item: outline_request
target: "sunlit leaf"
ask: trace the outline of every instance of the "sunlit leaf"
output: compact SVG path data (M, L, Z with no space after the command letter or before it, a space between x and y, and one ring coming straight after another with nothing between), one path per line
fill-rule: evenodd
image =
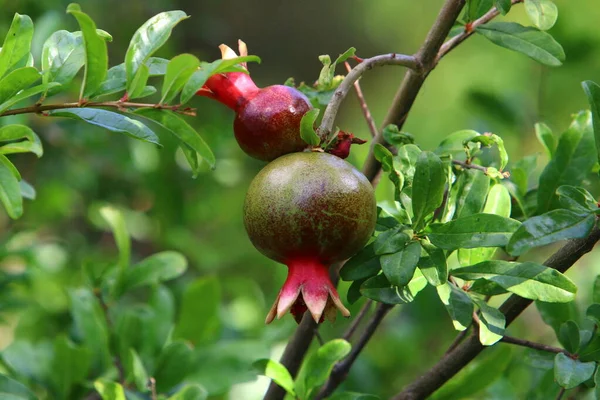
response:
M558 17L558 7L550 0L525 0L524 5L528 16L535 26L541 30L547 30L553 27Z
M0 78L13 69L26 66L28 56L30 52L33 35L33 23L30 17L26 15L22 15L15 13L13 20L6 36L0 52Z
M278 385L284 389L288 393L292 396L296 397L294 386L294 380L285 366L276 361L268 359L262 359L253 363L253 367L262 375L266 376L273 380Z

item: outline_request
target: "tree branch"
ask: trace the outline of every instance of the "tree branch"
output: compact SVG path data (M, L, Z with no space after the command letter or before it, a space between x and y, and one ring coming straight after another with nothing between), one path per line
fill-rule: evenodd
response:
M374 137L377 135L378 131L377 127L367 104L362 91L359 81L357 80L354 84L354 88L364 117L367 124L372 137ZM348 62L343 62L346 68L348 73L350 73L352 69Z
M426 398L439 388L478 355L484 348L479 341L478 335L472 333L458 346L452 351L443 356L441 360L427 372L405 388L392 399L394 400L413 400ZM568 242L544 263L547 267L563 272L570 268L574 263L591 250L600 239L600 229L595 228L588 237L583 239L575 239ZM500 310L506 316L506 326L513 322L516 317L532 303L532 301L513 294L501 305Z
M547 345L526 340L509 336L504 336L500 341L505 343L531 348L537 350L548 352L555 353L555 354L562 353L574 359L575 355L572 354L564 349L559 348Z
M342 338L349 341L363 319L365 317L373 302L372 300L368 299L367 300L359 312L343 335Z

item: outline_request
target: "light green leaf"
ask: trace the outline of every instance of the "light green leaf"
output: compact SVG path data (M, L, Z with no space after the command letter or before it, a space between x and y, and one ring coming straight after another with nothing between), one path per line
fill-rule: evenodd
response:
M534 25L541 30L545 31L553 27L558 17L558 7L550 0L525 0L524 4L527 14Z
M159 144L158 138L152 130L142 123L124 115L102 109L92 108L70 108L68 109L53 110L48 112L48 116L69 118L83 121L93 125L101 127L114 132L122 133L134 138L151 143Z
M0 128L0 142L9 141L13 141L11 143L0 146L0 154L8 154L28 152L34 153L38 158L43 155L43 151L41 142L38 136L27 125L12 124ZM21 139L26 139L18 142Z
M2 47L0 51L0 78L13 69L26 66L26 61L31 49L31 44L33 36L33 23L30 17L26 15L22 15L15 13L13 20L6 36Z
M114 207L110 206L105 206L99 209L100 214L109 226L112 232L119 251L119 263L120 269L124 274L129 265L131 250L131 241L124 217L121 211Z
M43 74L43 83L57 82L64 86L70 83L85 63L85 48L81 32L72 33L65 30L59 30L51 35L46 41L43 46L41 61ZM47 95L54 94L50 90Z
M563 209L557 209L542 215L536 216L524 221L522 225L516 230L507 246L507 251L512 255L519 256L532 248L553 243L561 240L586 237L595 225L596 217L594 214L590 214L582 216L575 212Z
M557 384L566 389L571 389L590 379L594 373L596 366L596 362L591 362L583 363L577 360L572 359L563 353L560 353L555 356L554 365L554 376Z
M549 34L531 27L525 27L517 23L511 22L492 22L480 26L476 28L476 32L482 35L495 44L524 54L537 61L543 64L551 66L560 66L565 59L565 54L561 45Z
M336 363L345 357L351 351L351 344L342 339L334 339L322 345L315 353L311 354L302 369L304 373L301 390L297 386L296 388L301 398L310 398L313 390L324 383Z
M600 86L595 83L591 81L583 81L582 84L583 89L586 94L589 103L592 116L593 133L595 141L595 146L597 154L597 160L600 160Z
M294 386L294 381L291 375L285 366L276 361L268 359L262 359L253 363L253 367L257 370L259 374L266 376L271 379L293 397L296 397Z
M134 34L130 42L125 58L127 88L129 88L138 69L148 60L150 56L166 42L175 26L183 20L189 18L184 11L168 11L156 15L144 23Z
M147 390L148 384L148 375L142 361L136 351L132 348L130 348L127 354L126 359L123 366L126 376L126 381L134 383L138 390L143 392Z
M149 77L149 68L146 64L142 64L136 73L129 88L129 99L134 99L139 97L143 97L142 94L146 86L147 81Z
M80 6L72 2L67 8L67 12L75 17L78 22L82 32L85 51L84 80L81 87L80 98L86 99L91 97L97 91L107 75L108 65L108 55L106 42L104 36L98 34L94 21L86 14L82 12Z
M105 379L99 379L94 382L94 387L98 392L101 396L102 400L126 400L125 393L123 388L120 384L116 382L112 382Z
M556 139L553 134L550 128L546 124L542 123L535 123L535 132L538 140L543 146L549 159L552 159L557 146Z
M14 173L15 167L5 156L0 154L0 200L4 206L8 215L13 219L19 218L23 212L23 204L19 182Z
M0 113L2 113L10 108L14 105L30 97L49 90L50 89L60 86L60 84L55 82L50 83L38 85L22 91L18 94L8 99L0 105Z
M479 320L480 318L479 333L479 338L481 343L485 346L490 346L498 342L504 335L505 327L506 323L504 314L496 308L489 305L484 301L476 297L471 297L474 303L476 304L480 311Z
M401 287L405 286L411 281L420 258L421 252L421 245L417 240L409 243L402 249L398 252L381 256L380 260L382 269L389 282L393 285Z
M168 400L206 400L208 396L208 392L201 386L197 384L187 384L180 390L175 394L169 397Z
M21 190L21 196L26 199L35 200L36 196L36 192L34 187L30 184L24 180L22 179L19 183Z
M0 396L6 396L6 400L38 400L37 396L28 388L23 384L4 375L0 374Z
M190 54L180 54L169 61L165 75L162 90L162 97L160 103L170 103L177 95L200 65L200 61L194 56ZM128 91L132 91L133 81L128 88Z
M519 221L497 215L491 214L480 213L454 220L444 224L433 224L429 226L427 235L432 244L445 250L455 250L461 248L494 247L503 247L507 245L513 233L518 229L521 224Z
M173 335L174 338L179 338L187 340L197 346L211 342L216 339L221 327L220 319L218 313L221 302L220 295L221 292L218 280L214 277L200 278L188 285L183 294L179 316Z
M485 261L472 266L452 269L452 275L462 279L469 280L484 279L498 284L507 290L525 298L550 302L568 302L574 299L577 287L570 279L556 270L547 267L543 265L531 262L519 263L495 260L493 261Z
M473 303L468 295L464 291L449 283L447 283L436 287L438 295L445 306L452 320L455 329L461 331L465 330L470 324L472 322L474 307Z
M123 288L123 292L142 286L153 285L157 283L174 279L182 275L187 270L187 259L181 254L174 251L164 251L150 256L128 269L125 275L125 280Z
M14 96L19 92L30 87L34 83L40 79L40 74L34 67L23 67L12 71L0 80L0 104L5 102Z
M321 110L317 108L313 108L304 114L301 120L300 125L300 135L303 140L309 145L314 147L320 145L320 139L315 131L314 124Z
M412 187L412 206L414 218L413 224L417 230L423 227L426 217L437 209L441 205L443 198L446 181L446 175L444 171L443 164L439 157L431 152L423 152L418 156Z
M65 336L58 336L54 342L54 356L52 360L52 380L58 389L60 394L59 398L71 398L71 393L74 385L84 382L90 370L92 354L89 349L78 346L73 343Z

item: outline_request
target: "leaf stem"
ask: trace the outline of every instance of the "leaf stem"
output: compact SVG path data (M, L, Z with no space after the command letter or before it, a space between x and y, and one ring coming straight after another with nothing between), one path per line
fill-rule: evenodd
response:
M577 359L577 356L569 352L564 349L530 341L509 336L504 336L500 341L505 343L531 348L537 350L548 352L555 353L555 354L562 353L573 359Z

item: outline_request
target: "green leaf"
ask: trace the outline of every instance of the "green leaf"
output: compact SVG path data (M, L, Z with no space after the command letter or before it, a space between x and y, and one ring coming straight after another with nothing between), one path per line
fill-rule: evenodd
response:
M571 319L578 319L579 315L577 306L575 302L559 303L551 303L539 301L535 302L536 307L542 318L542 320L554 330L557 336L563 323Z
M470 297L480 310L479 321L480 319L479 332L479 338L482 345L486 346L490 346L498 342L504 335L505 327L506 323L504 314L498 309L487 304L486 302L475 297Z
M592 304L587 308L586 313L586 317L592 320L596 325L600 327L600 304Z
M483 135L479 135L469 140L474 143L479 143L485 147L491 147L492 145L496 145L498 149L499 153L500 161L499 159L500 165L499 169L503 170L508 162L508 155L504 145L503 139L495 134L488 133ZM492 170L496 168L488 167L486 174L493 177L490 172Z
M22 15L15 13L13 20L4 41L3 45L0 51L0 78L13 69L25 66L27 62L23 62L31 52L31 44L33 36L33 23L30 17L26 15Z
M457 192L456 208L454 214L455 219L482 212L485 203L490 184L490 178L481 171L473 170L466 170L461 172L455 185Z
M541 30L547 30L553 27L558 17L558 7L550 0L525 0L524 3L525 9L529 18L535 26Z
M549 159L552 159L557 146L556 139L553 134L550 128L546 124L542 123L535 123L535 132L538 140L543 146Z
M479 133L473 130L460 130L453 133L445 137L438 147L435 151L436 154L441 155L450 155L454 158L459 158L460 154L464 157L465 153L465 149L466 143L470 142L474 138L480 135Z
M201 386L197 384L187 384L180 390L175 394L169 397L168 400L206 400L208 397L208 392Z
M8 154L28 152L34 153L38 158L43 155L43 151L41 142L38 136L27 125L12 124L0 128L0 142L9 141L14 141L11 143L0 146L0 154ZM21 139L26 139L18 142Z
M149 77L149 68L146 64L142 64L136 73L131 84L128 98L133 99L143 97L142 95L146 86L147 81Z
M507 290L525 298L550 302L568 302L574 299L577 287L569 278L557 271L540 264L529 262L520 263L496 260L492 261L485 261L472 266L452 269L452 276L467 280L485 279L496 283Z
M37 396L28 388L23 384L4 375L0 374L0 396L6 396L6 400L38 400Z
M174 251L165 251L151 255L127 270L125 276L125 281L123 289L124 292L142 286L147 286L174 279L182 275L187 270L187 260L182 254Z
M4 103L0 104L0 114L7 110L14 105L30 97L49 90L50 89L60 86L60 84L55 82L50 83L38 85L22 91L18 94L6 100Z
M443 198L446 181L446 176L442 161L438 156L431 152L423 152L418 156L413 183L412 201L414 220L413 225L418 229L422 228L426 217L437 209L441 205Z
M355 281L367 278L376 275L381 270L380 259L375 253L373 242L362 249L345 263L340 271L340 276L343 281Z
M196 152L196 154L206 161L210 167L214 169L216 161L215 157L211 149L193 127L186 122L182 117L172 112L149 108L136 110L136 114L152 120L159 124L170 133L179 139L184 144Z
M554 376L557 384L566 389L571 389L588 380L594 374L596 363L592 362L583 363L573 359L562 353L560 353L555 356L554 365Z
M88 348L84 348L77 346L64 336L58 336L54 342L54 356L52 360L52 379L60 394L59 398L69 398L74 385L84 382L90 370L92 354Z
M218 281L214 276L197 280L187 286L183 294L179 316L173 335L174 338L181 338L189 341L195 345L199 345L214 341L221 327L218 312L221 303L220 296L220 286Z
M314 147L320 145L320 139L317 134L314 127L315 122L321 110L317 108L313 108L304 114L301 120L300 125L300 135L303 140L309 145Z
M448 275L448 267L445 254L443 250L434 246L426 239L421 239L421 245L428 256L424 258L422 254L418 264L420 270L429 283L434 286L438 286L446 283Z
M101 396L102 400L126 400L125 393L123 388L120 384L116 382L112 382L105 379L99 379L94 382L94 387L98 392Z
M380 260L383 272L391 284L400 287L407 285L411 281L420 258L421 252L421 245L417 240L409 243L402 249L396 253L383 255Z
M594 281L594 283L592 295L592 301L595 303L600 303L600 275L597 275Z
M276 361L268 359L262 359L253 363L253 367L257 370L260 375L264 375L271 379L293 397L296 397L294 386L294 381L291 375L285 366Z
M194 359L194 354L192 349L189 344L179 340L177 340L165 346L156 362L156 366L153 376L156 380L157 392L164 392L168 391L185 379L187 375L191 373L191 369ZM200 319L203 317L199 315L198 318ZM202 321L198 321L200 324Z
M570 320L565 322L560 326L558 334L558 338L560 342L568 352L575 354L579 350L580 342L580 332L579 327L575 321Z
M586 94L589 103L592 116L592 121L596 152L597 152L597 160L600 160L600 86L595 83L591 81L583 81L582 84L583 89Z
M185 84L182 91L180 101L181 104L185 104L195 96L197 91L201 89L209 77L216 74L230 72L249 72L244 67L240 67L239 64L246 62L261 62L260 58L251 54L250 56L243 56L230 59L221 59L214 61L211 63L201 63L200 68L194 72Z
M360 292L363 296L382 303L391 304L403 304L412 302L417 294L427 285L427 281L419 270L416 270L411 282L407 286L403 287L393 286L387 279L384 274L381 274L366 280L360 287Z
M543 64L551 66L560 66L565 59L565 54L561 45L549 34L531 27L525 27L517 23L511 22L492 22L480 26L476 28L476 32L481 34L493 43L499 46L522 53Z
M508 244L509 240L512 235L519 227L521 223L515 220L497 215L481 213L482 214L475 214L442 224L433 224L429 226L427 236L434 245L445 250L455 250L461 248L494 247L502 247Z
M332 64L331 59L328 55L323 55L319 56L319 60L322 62L323 66L318 79L317 84L317 88L319 91L323 91L335 89L337 86L334 80L336 66L345 61L350 57L354 56L356 50L353 46L346 51L338 56L336 60Z
M148 375L142 361L136 351L132 348L130 348L127 354L125 361L123 365L126 378L127 382L131 382L135 384L135 385L139 391L143 392L147 390L148 382Z
M59 30L51 35L46 41L43 46L41 61L43 74L42 78L44 83L57 82L64 86L70 83L85 63L85 49L81 32L72 33L65 30ZM50 90L48 95L54 94Z
M75 3L71 3L67 8L67 13L73 15L77 20L82 32L85 51L84 79L81 87L80 98L86 99L89 98L99 89L107 74L108 66L108 54L106 42L103 35L98 34L94 21L86 14L82 12L80 7Z
M381 255L395 253L403 249L408 241L411 240L411 235L402 229L402 227L395 227L379 234L373 243L373 250L376 255Z
M0 200L4 206L8 215L13 219L19 218L23 212L23 204L19 182L19 180L15 175L13 171L15 167L5 156L0 154Z
M340 392L328 397L328 400L379 400L379 397L373 395L360 393L350 392Z
M190 54L182 54L172 58L167 66L162 89L162 97L160 103L170 103L182 89L186 83L198 68L200 65L200 61L194 56ZM133 81L129 88L128 86L128 91L132 90Z
M34 343L21 339L17 339L10 344L7 348L2 351L2 363L19 376L30 379L35 382L42 382L47 385L51 385L52 375L51 363L53 356L53 347L51 342L47 340L40 340Z
M19 92L27 88L40 79L40 74L34 67L23 67L12 71L0 80L0 104L5 102L15 96Z
M152 130L142 123L127 116L106 110L93 108L69 108L65 109L48 111L48 115L54 117L64 117L79 120L108 130L114 132L122 133L128 136L150 143L159 144L158 138Z
M563 185L558 188L556 192L559 197L559 201L561 206L583 216L598 211L598 204L594 197L584 188L567 185Z
M510 11L512 3L511 0L494 0L494 4L495 6L502 15L505 15Z
M409 133L400 131L397 125L391 124L385 127L382 132L382 135L386 142L394 146L400 147L406 144L414 144L414 137Z
M129 89L133 81L134 77L141 65L145 63L153 53L159 49L166 42L175 26L183 20L189 18L184 11L168 11L156 15L144 23L134 34L130 42L125 58L127 88Z
M538 200L537 214L542 214L552 209L559 207L556 191L559 186L566 185L578 186L586 179L594 164L598 162L592 129L591 112L583 111L576 115L568 129L560 137L554 156L545 167L539 178L539 186L537 194Z
M586 237L595 225L596 217L593 213L586 216L580 215L572 211L563 209L557 209L542 215L531 218L527 220L516 230L507 246L507 251L512 255L518 256L526 252L532 248L550 244L561 240Z
M110 206L104 206L99 210L100 214L109 226L112 232L119 251L119 264L121 271L125 271L129 265L131 252L131 241L124 217L121 211L114 207Z
M436 287L439 298L445 306L452 320L455 329L461 331L465 330L472 322L474 307L472 300L464 291L449 283L447 283Z
M310 398L313 390L324 383L331 372L335 364L346 356L351 351L351 344L342 339L334 339L322 345L315 353L311 354L302 369L304 373L303 380L302 391L298 390L299 394L304 393L304 396L300 395L301 398Z
M465 14L468 21L473 21L477 19L482 16L492 8L493 0L468 0L466 6L466 10Z

